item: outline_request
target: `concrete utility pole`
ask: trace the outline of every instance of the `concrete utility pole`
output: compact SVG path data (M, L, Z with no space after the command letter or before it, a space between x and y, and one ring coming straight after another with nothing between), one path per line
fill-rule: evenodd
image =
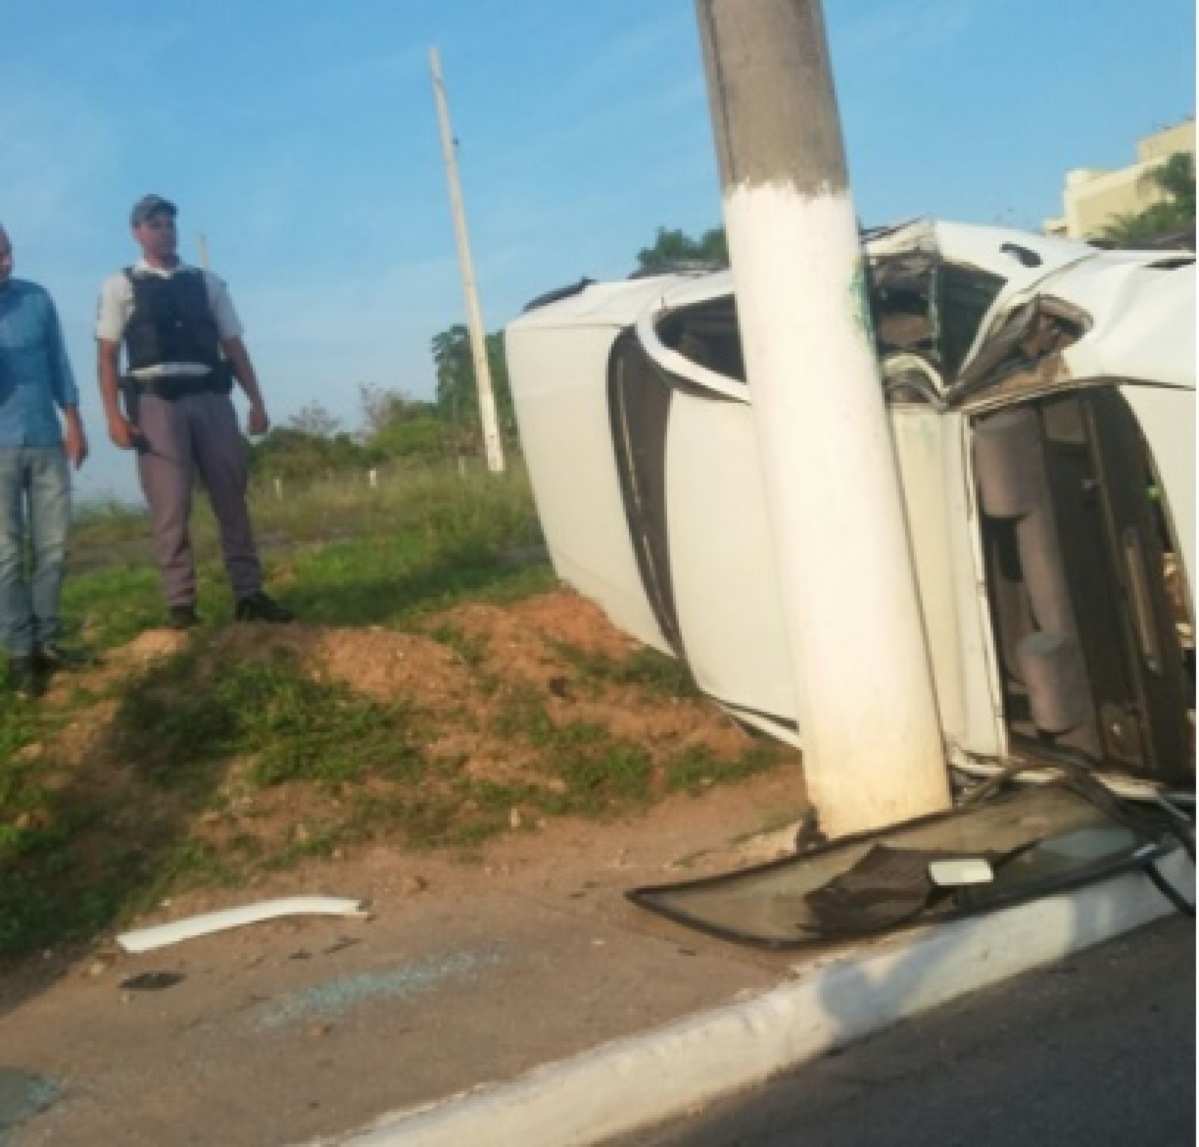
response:
M206 270L210 270L209 256L206 235L200 232L197 236L197 243L200 262L201 267Z
M478 298L456 160L456 141L452 133L439 53L435 46L429 52L433 89L437 111L460 267L466 301L468 333L470 339L487 464L491 472L503 472L505 468L503 448L498 426L492 383L487 356L485 330Z
M808 791L826 835L837 836L941 809L949 804L947 772L892 440L870 329L856 216L851 199L820 0L696 0L722 185L723 206L745 358L797 690L797 708Z

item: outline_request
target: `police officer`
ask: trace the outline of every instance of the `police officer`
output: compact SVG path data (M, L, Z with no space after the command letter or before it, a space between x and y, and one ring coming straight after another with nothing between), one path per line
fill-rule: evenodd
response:
M288 622L293 614L262 591L261 572L246 504L247 462L230 394L234 377L249 399L248 433L263 434L270 425L256 375L242 338L242 329L223 281L207 271L185 265L177 256L176 205L157 195L146 195L135 204L130 217L133 236L143 252L140 262L107 279L102 287L97 328L99 382L110 438L121 449L136 449L140 481L151 513L155 556L161 572L172 627L188 628L196 624L196 575L188 525L194 474L202 479L218 522L223 556L235 599L236 619ZM127 373L122 380L119 367L123 342Z

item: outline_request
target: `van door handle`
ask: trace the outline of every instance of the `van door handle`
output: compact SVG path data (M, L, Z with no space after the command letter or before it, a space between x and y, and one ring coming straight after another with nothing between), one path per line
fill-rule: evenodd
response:
M1134 526L1124 528L1122 535L1122 545L1129 588L1133 618L1142 657L1148 670L1159 677L1162 673L1162 656L1149 589L1148 577L1140 535Z

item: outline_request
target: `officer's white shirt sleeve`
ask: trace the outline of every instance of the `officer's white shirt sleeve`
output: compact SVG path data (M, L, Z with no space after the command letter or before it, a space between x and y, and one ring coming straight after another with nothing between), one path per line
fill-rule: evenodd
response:
M215 274L204 271L209 303L216 323L219 339L224 340L241 337L243 328L234 308L225 282Z
M96 332L97 339L113 342L119 342L132 311L133 297L132 288L124 273L112 275L103 282L99 299Z

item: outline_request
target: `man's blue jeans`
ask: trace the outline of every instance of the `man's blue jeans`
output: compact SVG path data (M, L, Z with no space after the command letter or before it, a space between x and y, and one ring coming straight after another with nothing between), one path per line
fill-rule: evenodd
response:
M64 571L70 512L70 481L67 460L61 446L47 447L0 447L0 644L9 657L29 657L37 646L57 641L59 630L59 600ZM24 566L26 521L33 562L31 576L27 578Z

